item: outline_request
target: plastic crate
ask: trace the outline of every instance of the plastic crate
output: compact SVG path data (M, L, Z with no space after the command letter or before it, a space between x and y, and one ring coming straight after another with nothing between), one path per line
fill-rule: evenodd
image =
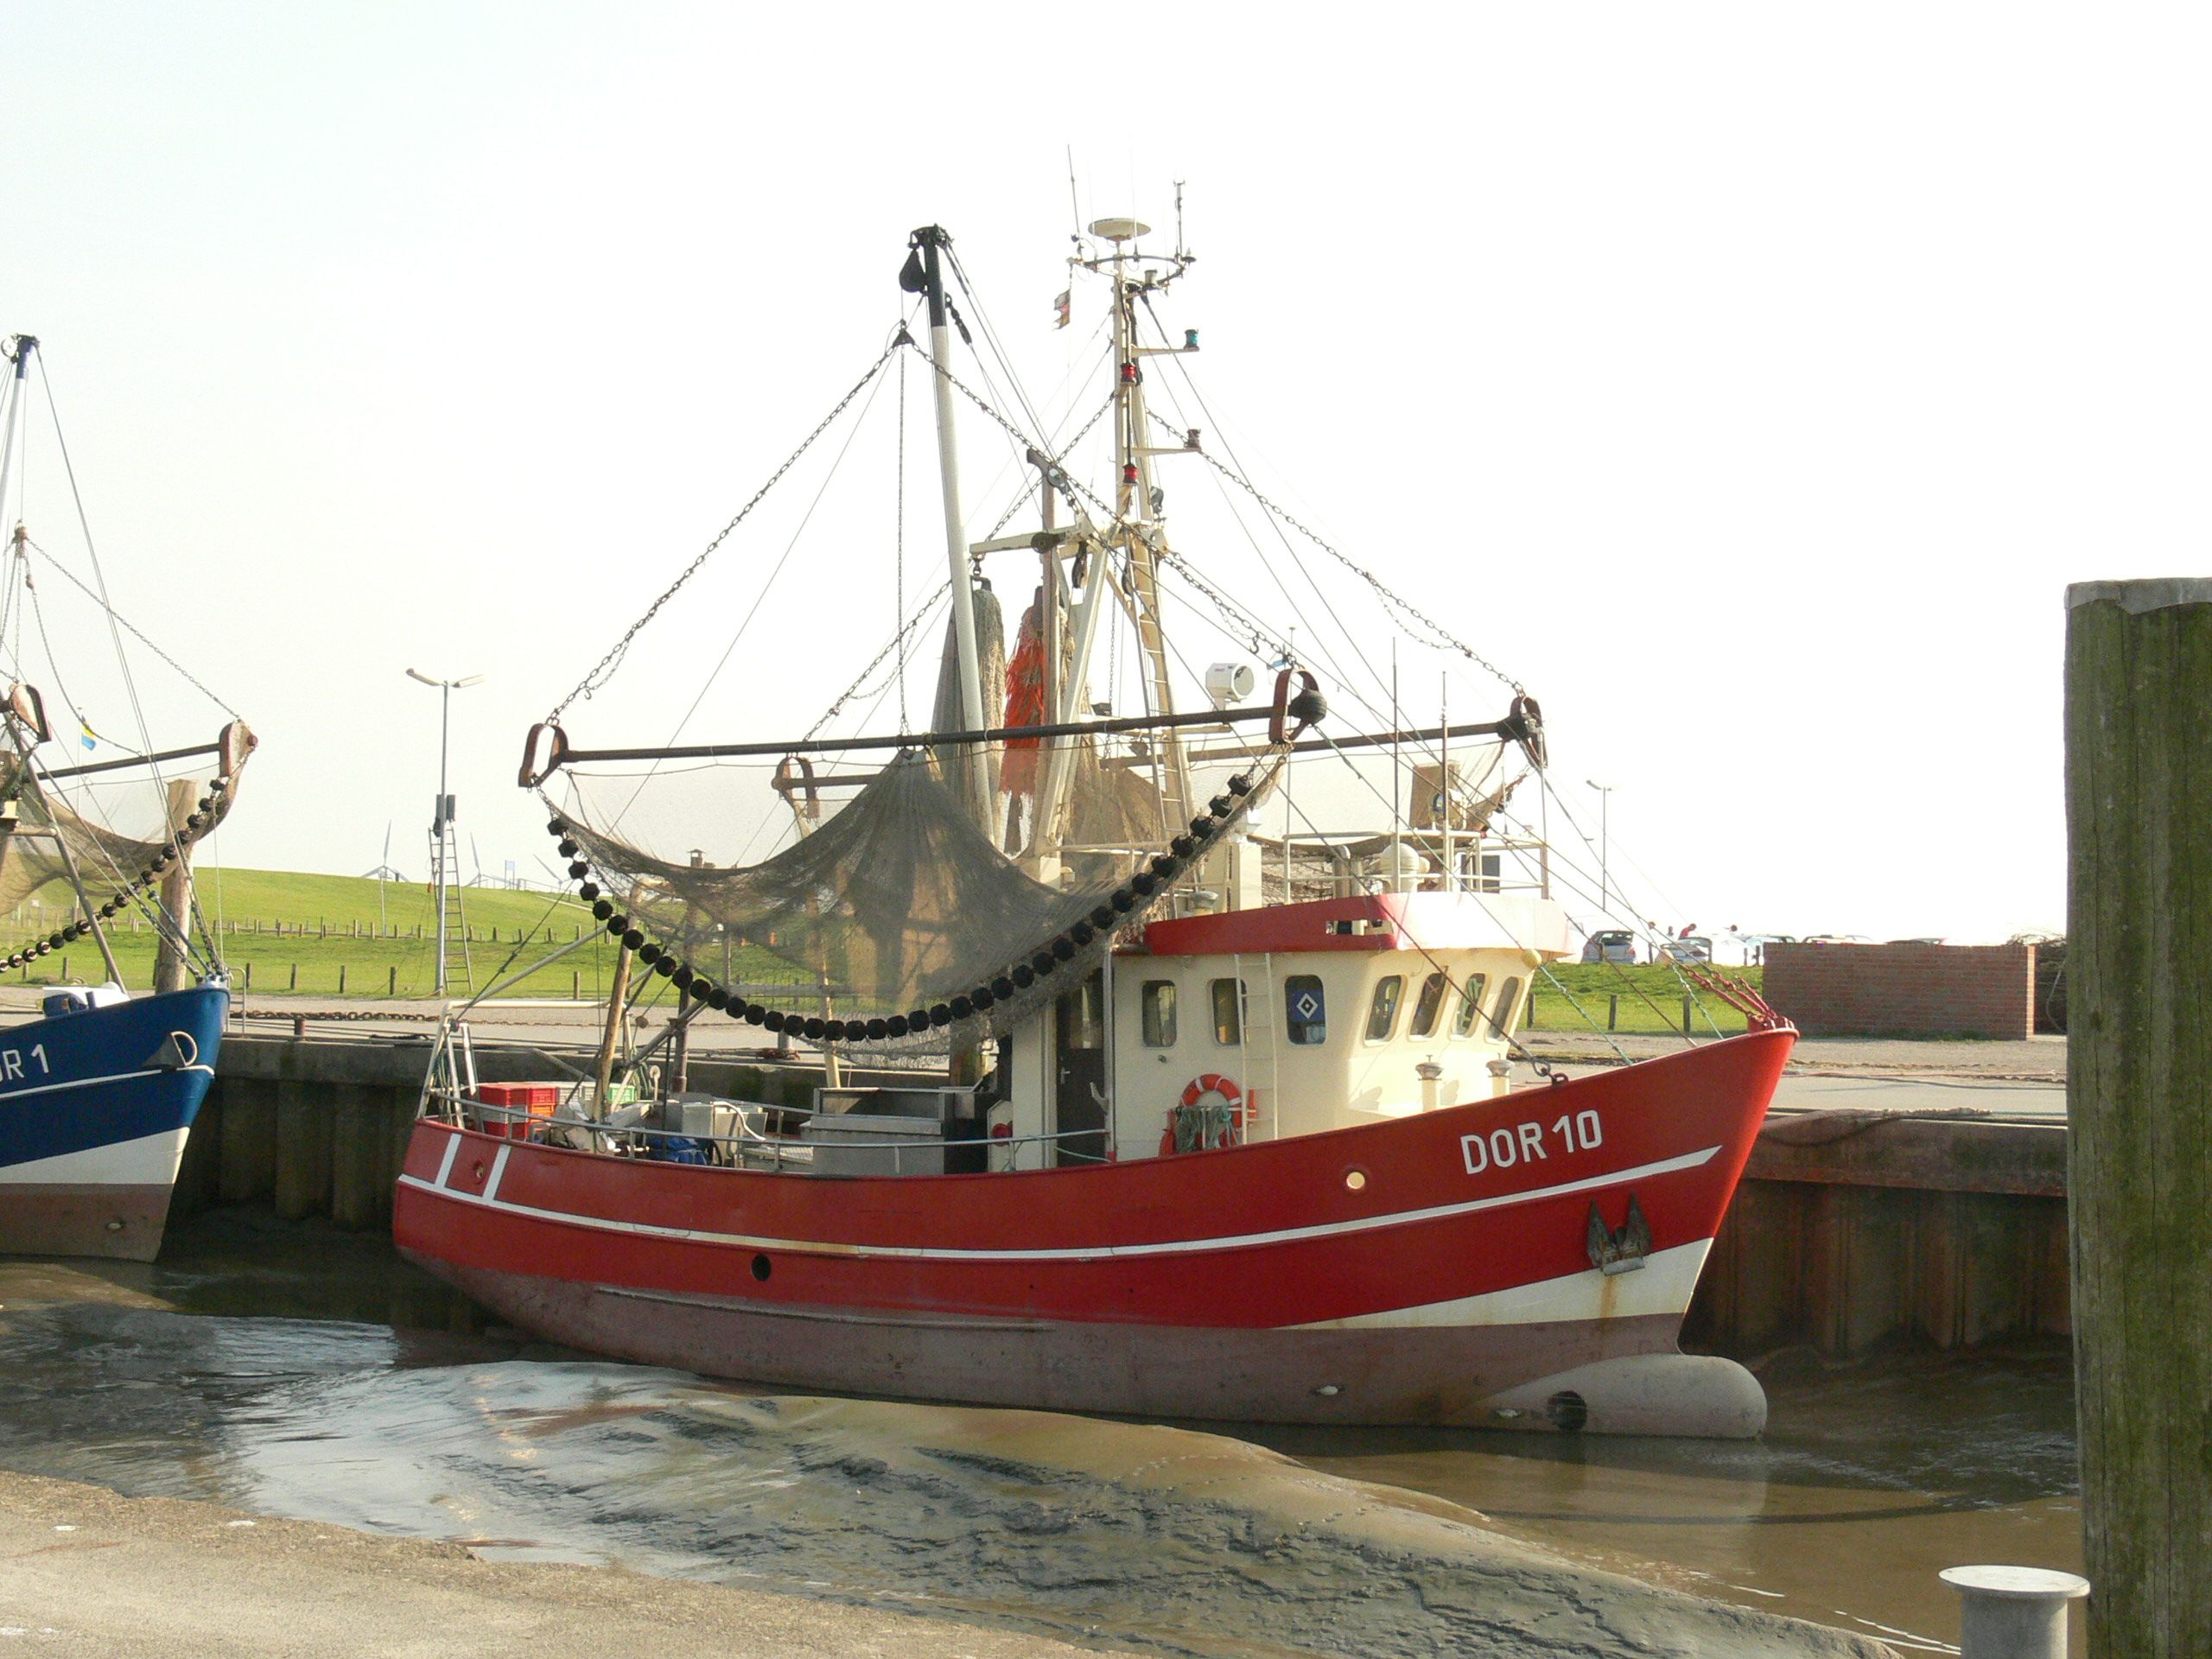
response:
M496 1083L480 1084L476 1091L477 1112L486 1133L513 1139L527 1139L537 1123L550 1119L557 1109L563 1086L556 1083Z

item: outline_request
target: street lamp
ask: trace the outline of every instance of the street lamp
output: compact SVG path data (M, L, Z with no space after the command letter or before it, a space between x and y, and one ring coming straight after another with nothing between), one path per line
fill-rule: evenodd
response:
M437 679L410 667L404 671L411 679L442 690L440 781L432 827L435 847L434 858L437 930L435 995L443 1000L448 991L448 952L446 830L454 816L454 800L447 790L450 691L481 683L486 677L480 674L453 679Z
M1609 914L1609 797L1614 787L1586 779L1587 785L1600 793L1601 807L1601 885L1600 903L1601 913Z

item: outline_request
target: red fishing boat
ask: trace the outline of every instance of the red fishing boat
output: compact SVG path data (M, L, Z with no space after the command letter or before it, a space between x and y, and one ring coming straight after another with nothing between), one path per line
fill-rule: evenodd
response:
M950 367L950 238L917 232L905 279L928 313L949 541L945 670L928 730L791 741L584 749L554 716L531 731L523 768L618 959L598 1063L536 1090L480 1084L464 1026L443 1033L395 1199L400 1249L515 1325L593 1351L785 1387L1176 1417L1749 1435L1764 1424L1764 1396L1740 1366L1677 1351L1680 1324L1795 1038L1751 996L1749 1034L1571 1078L1535 1065L1516 1040L1535 980L1573 943L1550 848L1516 826L1507 803L1547 762L1541 714L1518 686L1503 719L1409 730L1392 705L1382 728L1334 737L1317 677L1281 641L1271 696L1254 703L1249 664L1208 669L1203 707L1177 711L1179 671L1160 628L1164 576L1220 596L1166 541L1154 461L1203 452L1196 432L1156 445L1142 367L1196 351L1195 330L1151 345L1141 329L1188 256L1138 254L1135 220L1101 220L1073 264L1108 283L1111 485L1099 494L1033 442L1042 529L969 543L957 500L952 400L976 396ZM656 852L626 821L677 764L690 799L718 769L743 783L768 759L791 823L785 848L753 863ZM699 1020L736 1020L815 1083L802 1109L690 1088ZM1038 589L1009 663L994 660L997 615L981 566L1036 558ZM1128 621L1144 713L1115 717L1095 645L1109 613ZM1319 829L1351 790L1390 809L1379 830ZM629 1016L654 1001L673 1013L651 1044L634 1038ZM921 349L903 329L869 376ZM637 628L577 691L604 685ZM706 813L702 840L737 821Z

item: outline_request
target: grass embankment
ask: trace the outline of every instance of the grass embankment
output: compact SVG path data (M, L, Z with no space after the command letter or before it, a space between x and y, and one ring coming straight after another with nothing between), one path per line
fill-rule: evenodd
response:
M236 986L264 996L429 997L435 993L435 909L426 887L334 875L207 868L198 873L200 902ZM603 996L615 951L585 906L569 895L486 888L463 889L474 987L480 988L579 936L594 941L530 976L506 994L533 997ZM1681 1029L1683 986L1671 966L1560 964L1536 978L1529 1029L1586 1033L1594 1028L1652 1033ZM104 974L96 945L88 937L0 979L21 985L98 981ZM48 890L43 910L29 904L0 917L0 957L62 925L65 893ZM151 930L118 917L109 934L127 984L139 989L151 985L156 940ZM791 965L757 947L734 948L727 963L698 964L726 979L786 983L798 976ZM1701 991L1693 1005L1698 1033L1743 1032L1744 1015ZM455 949L448 976L456 992L470 988ZM1760 985L1761 969L1714 970Z
M262 996L428 997L435 994L436 908L426 887L341 876L207 868L197 872L198 899L235 987ZM536 997L602 996L613 967L614 948L585 906L571 895L473 887L463 890L468 963L477 988L580 937L595 940L526 978L506 995ZM105 975L94 940L86 937L0 979L3 983L33 984L98 981ZM47 890L43 910L29 903L0 917L0 957L51 932L67 920L66 891ZM151 985L156 938L143 921L118 916L108 933L127 985L142 989ZM791 980L794 970L766 952L747 947L729 953L739 977L777 982ZM456 993L470 988L458 945L449 952L448 982ZM702 964L709 972L725 974L724 963Z
M1550 970L1551 979L1537 976L1528 1028L1541 1032L1603 1032L1610 1027L1625 1033L1678 1033L1682 1029L1684 983L1673 967L1666 964L1556 964ZM1693 992L1692 1020L1694 1034L1710 1036L1716 1027L1724 1034L1738 1034L1747 1028L1745 1014L1703 990ZM1763 981L1762 969L1700 969L1700 973L1748 984L1756 992Z

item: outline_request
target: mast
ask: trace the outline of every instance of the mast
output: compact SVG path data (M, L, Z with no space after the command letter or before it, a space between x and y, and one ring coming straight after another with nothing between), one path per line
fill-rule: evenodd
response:
M3 430L0 435L0 513L4 513L16 449L16 439L24 397L28 365L31 353L39 345L35 336L18 335L11 342L7 356L14 365L13 383L7 400Z
M985 725L969 563L959 499L957 456L950 371L949 309L943 281L941 251L950 245L950 236L941 226L929 226L912 232L905 284L912 291L916 254L919 254L919 289L927 304L944 520L951 587L950 602L957 645L962 714L969 730L979 730ZM971 797L969 805L979 827L989 835L993 816L987 768L972 754L966 764Z
M4 423L0 423L0 513L4 512L14 470L29 359L39 343L35 336L19 335L10 341L7 355L15 368L7 399ZM124 980L95 906L84 883L73 851L49 810L50 830L67 876L112 982L120 987ZM41 774L20 723L10 718L7 729L22 761L24 778L43 798L46 792ZM13 551L10 579L24 579L26 533L23 524L16 523L10 538Z

